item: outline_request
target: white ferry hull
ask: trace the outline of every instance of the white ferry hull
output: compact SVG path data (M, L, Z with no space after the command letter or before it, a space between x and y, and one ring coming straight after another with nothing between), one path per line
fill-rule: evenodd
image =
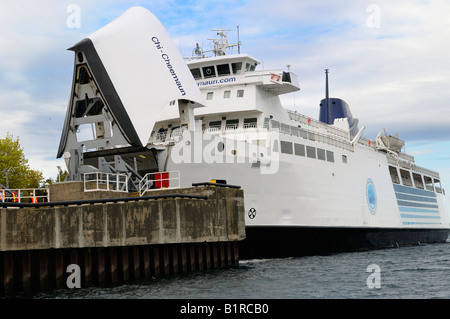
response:
M444 202L442 194L400 185L393 184L390 177L386 155L363 146L358 146L352 151L314 141L303 140L305 144L324 148L334 153L334 161L330 162L291 154L278 154L277 170L269 174L263 174L261 166L252 164L253 160L247 157L239 159L230 164L225 156L222 163L174 163L169 156L167 170L180 170L181 187L190 187L192 183L205 182L216 179L224 180L229 184L241 186L244 191L246 219L246 238L242 243L240 249L241 259L297 256L418 244L444 242L449 236L449 220L443 209ZM369 207L368 196L368 181L374 189L376 200L376 207ZM298 142L298 137L281 134L280 140ZM235 149L245 149L237 143ZM224 152L231 151L226 146ZM413 196L413 200L408 200L408 196ZM346 163L341 160L344 154Z
M180 187L191 187L193 183L207 182L214 179L241 186L244 191L247 237L242 244L242 257L294 256L308 254L446 241L449 231L449 220L444 208L444 192L440 185L439 173L416 166L413 156L401 152L403 141L382 131L373 142L363 138L364 127L358 130L359 119L353 118L348 104L341 99L328 97L328 68L326 72L326 97L321 101L318 121L283 108L279 95L300 91L298 77L288 69L256 70L260 62L247 54L226 55L226 49L235 46L228 43L226 30L215 30L221 39L214 40L214 57L206 57L197 44L194 58L186 63L159 20L145 8L133 7L117 19L70 48L75 52L73 84L57 157L64 156L69 173L66 180L83 180L85 173L123 172L132 191L146 192L150 188L165 187L152 174L176 170L180 172ZM192 132L199 133L191 140L184 140Z

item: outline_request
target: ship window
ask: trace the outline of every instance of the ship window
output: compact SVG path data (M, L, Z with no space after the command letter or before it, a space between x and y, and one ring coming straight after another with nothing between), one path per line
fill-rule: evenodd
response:
M224 90L224 98L230 98L231 94L231 91L230 90L226 90L225 92Z
M300 156L305 156L305 145L301 144L299 144L295 143L294 146L295 155Z
M433 182L431 177L425 176L424 175L425 188L430 191L434 191Z
M195 68L190 70L194 78L194 79L198 80L196 79L201 79L201 75L200 68Z
M293 154L292 143L293 142L281 141L280 142L281 153L289 154Z
M206 96L206 100L212 100L213 98L213 92L208 92Z
M312 141L315 141L315 133L311 132L308 132L308 139Z
M245 71L249 71L250 69L250 63L246 63L245 70Z
M250 67L250 71L254 71L256 67L256 65L251 65Z
M402 184L406 186L412 186L412 181L410 176L410 172L406 170L402 169L400 169L400 175L402 180Z
M307 137L308 135L306 130L300 128L300 137L304 137L302 138L307 139Z
M218 151L221 152L224 150L224 143L223 142L219 142L217 146Z
M279 128L280 127L280 123L277 121L272 120L271 122L272 126L272 128Z
M209 123L209 127L212 128L221 128L222 122L223 121L212 121L210 122Z
M236 129L238 127L239 123L239 119L232 119L230 120L226 120L226 128L231 129Z
M434 179L435 189L436 187L436 192L441 193L442 193L442 188L439 180L438 179Z
M281 132L283 132L287 134L291 133L290 132L290 126L286 124L282 123L281 124Z
M242 66L242 62L238 62L236 63L232 63L232 68L233 74L240 74L241 72Z
M346 164L347 164L347 156L346 155L342 155L342 162Z
M315 147L310 146L306 146L306 151L307 157L312 158L316 158L316 151Z
M172 105L170 106L175 105L175 102L177 101L173 100L171 101L170 101L169 105Z
M220 65L217 65L217 70L218 76L223 76L230 75L230 69L229 64L224 64Z
M202 69L204 77L207 78L214 77L216 75L215 72L214 66L209 66L207 67L203 67Z
M257 126L257 118L244 118L244 128L250 128L250 127L252 128Z
M328 163L329 162L334 162L334 153L332 151L328 151L327 149L326 154Z
M390 166L389 165L389 170L392 182L396 184L400 184L400 179L399 181L398 173L396 167Z
M326 161L324 160L326 160L325 155L325 150L323 149L317 148L317 158L320 160Z
M413 178L415 186L415 187L420 189L424 189L424 187L421 175L416 173L413 173Z
M244 90L237 90L237 96L238 98L242 98L244 95Z
M290 131L292 135L299 136L299 128L296 126L290 126Z

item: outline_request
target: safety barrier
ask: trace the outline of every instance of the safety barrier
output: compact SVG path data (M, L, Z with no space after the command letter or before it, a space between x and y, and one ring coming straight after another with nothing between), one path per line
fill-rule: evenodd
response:
M26 188L22 189L0 189L0 202L28 203L44 202L48 202L50 197L48 188Z
M139 193L141 197L145 192L158 189L172 189L181 187L180 182L180 171L170 171L166 172L161 172L147 173L142 179L139 183Z
M92 172L90 173L86 173L83 175L84 187L84 192L95 191L103 191L124 192L128 192L128 176L125 174L119 174L99 172Z

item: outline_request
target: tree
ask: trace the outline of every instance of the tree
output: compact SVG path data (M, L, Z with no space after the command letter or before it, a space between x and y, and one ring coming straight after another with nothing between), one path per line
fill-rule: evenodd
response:
M45 180L45 183L48 184L53 184L54 182L58 183L60 182L64 182L67 175L68 175L68 171L66 170L63 171L61 167L59 166L57 166L58 174L55 181L51 177Z
M43 173L40 171L31 169L28 164L28 161L25 157L24 152L20 145L19 138L18 136L15 140L11 134L7 133L6 137L3 139L0 138L0 184L6 185L9 184L9 189L28 188L37 188L43 180Z
M57 166L58 174L57 179L56 177L56 182L64 182L67 175L68 175L68 171L66 170L63 171L60 166Z

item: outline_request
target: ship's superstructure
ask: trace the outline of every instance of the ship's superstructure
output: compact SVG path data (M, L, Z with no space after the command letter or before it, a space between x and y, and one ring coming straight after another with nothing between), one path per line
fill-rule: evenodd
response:
M105 156L123 156L129 170L135 171L135 180L150 172L179 172L181 186L190 186L194 183L215 180L241 186L245 193L246 227L247 239L243 242L242 253L244 257L286 256L444 241L449 235L449 220L444 207L445 193L441 186L439 173L416 165L413 157L402 151L404 143L399 137L390 135L383 129L373 141L362 137L365 129L351 113L349 105L342 99L328 97L328 70L326 70L326 97L320 101L319 121L283 108L279 96L300 90L297 76L288 69L259 70L260 62L245 53L226 55L226 49L234 45L228 43L226 30L215 30L221 39L214 39L213 57L207 57L197 44L193 58L182 64L168 66L166 59L162 58L164 68L146 75L158 77L169 70L170 75L162 86L135 101L122 102L125 109L135 106L138 100L143 105L153 105L150 112L143 112L142 107L133 112L139 119L140 128L150 136L147 143L133 144L129 132L132 126L114 118L116 101L106 98L93 67L81 45L74 46L77 58L81 51L88 60L86 70L90 80L85 80L78 70L65 127L76 131L77 125L87 122L89 116L95 116L94 126L99 116L110 117L113 135L124 136L114 144L105 144L105 137L98 134L94 139L100 146L88 151L80 151L81 142L62 143L71 132L64 133L58 156L73 149L83 152L83 160L96 158L98 165L92 159L89 165L77 165L71 170L105 170ZM120 73L108 72L113 88L120 84L123 92L135 92L130 83L121 82ZM148 51L156 56L145 62L157 60L166 54L160 41L151 40ZM107 58L110 64L127 62L126 53L119 59ZM169 183L152 181L151 188L170 187ZM90 91L83 99L77 90L77 85ZM95 97L102 99L103 108L95 107ZM183 77L177 75L178 83L174 79L174 72L180 72ZM181 82L185 91L189 98L180 91ZM141 72L137 66L130 75ZM172 87L173 91L160 89L165 86ZM116 167L120 167L120 158L116 158ZM167 51L176 60L174 51ZM106 31L101 35L108 39ZM114 39L114 32L108 35Z

